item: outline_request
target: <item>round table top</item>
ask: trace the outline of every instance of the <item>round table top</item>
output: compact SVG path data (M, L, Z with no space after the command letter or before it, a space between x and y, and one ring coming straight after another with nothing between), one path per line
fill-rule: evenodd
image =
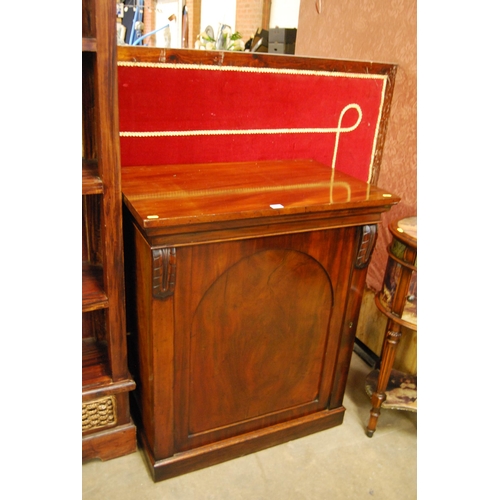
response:
M390 226L391 232L397 237L402 237L402 239L406 240L410 243L416 246L417 242L417 216L411 216L392 223Z

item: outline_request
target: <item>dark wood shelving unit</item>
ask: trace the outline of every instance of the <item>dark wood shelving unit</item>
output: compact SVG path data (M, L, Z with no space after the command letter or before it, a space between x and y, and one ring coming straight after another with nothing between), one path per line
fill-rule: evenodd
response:
M136 428L130 416L129 394L136 386L128 371L126 344L122 221L116 61L115 4L112 0L82 0L82 244L82 459L98 458L106 460L136 451Z

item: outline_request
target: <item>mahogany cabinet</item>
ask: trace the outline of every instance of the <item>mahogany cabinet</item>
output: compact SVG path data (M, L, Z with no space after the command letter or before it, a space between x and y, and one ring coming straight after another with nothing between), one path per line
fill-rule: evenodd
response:
M117 6L112 0L82 0L82 260L82 459L94 458L109 459L136 451L136 429L130 417L129 393L136 386L128 371L126 343L125 318L121 191L118 121L115 23Z
M266 54L195 50L118 47L119 130L121 154L130 368L136 381L137 422L154 480L162 480L343 423L344 410L342 403L368 264L381 215L400 199L376 187L396 74L393 64Z
M331 168L313 160L294 160L211 164L169 165L123 168L122 181L125 209L126 262L130 337L131 368L135 372L142 439L154 480L162 480L341 424L345 410L342 403L366 273L380 215L400 199L378 188L337 171L333 177Z

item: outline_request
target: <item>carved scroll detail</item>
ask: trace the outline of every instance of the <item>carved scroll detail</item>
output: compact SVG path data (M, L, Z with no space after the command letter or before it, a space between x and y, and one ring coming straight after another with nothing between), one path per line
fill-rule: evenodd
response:
M176 248L161 248L152 250L152 293L154 298L159 299L164 299L173 295L174 291L176 275Z
M377 236L377 225L373 224L374 225L366 225L360 228L361 232L361 236L357 255L355 264L355 268L362 269L367 266L370 260L375 244Z

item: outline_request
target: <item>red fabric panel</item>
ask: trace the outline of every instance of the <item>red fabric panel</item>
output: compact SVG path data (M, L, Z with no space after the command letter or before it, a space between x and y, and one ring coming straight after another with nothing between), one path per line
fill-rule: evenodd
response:
M325 164L331 164L332 150L335 139L334 134L280 134L256 136L252 135L232 136L169 137L139 138L121 138L121 157L126 159L126 165L122 162L123 166L166 164L201 163L212 163L216 162L303 159L314 159ZM323 147L325 142L329 143L327 148Z
M120 132L162 132L167 131L302 128L334 128L338 126L340 114L347 105L355 103L361 107L364 116L355 131L340 134L335 168L362 180L368 180L383 87L382 79L324 76L296 74L253 73L216 70L147 68L118 66ZM309 158L331 165L336 137L335 133L270 134L174 137L121 137L122 166L208 162L242 161ZM351 109L344 116L342 127L353 126L358 118L357 110Z

